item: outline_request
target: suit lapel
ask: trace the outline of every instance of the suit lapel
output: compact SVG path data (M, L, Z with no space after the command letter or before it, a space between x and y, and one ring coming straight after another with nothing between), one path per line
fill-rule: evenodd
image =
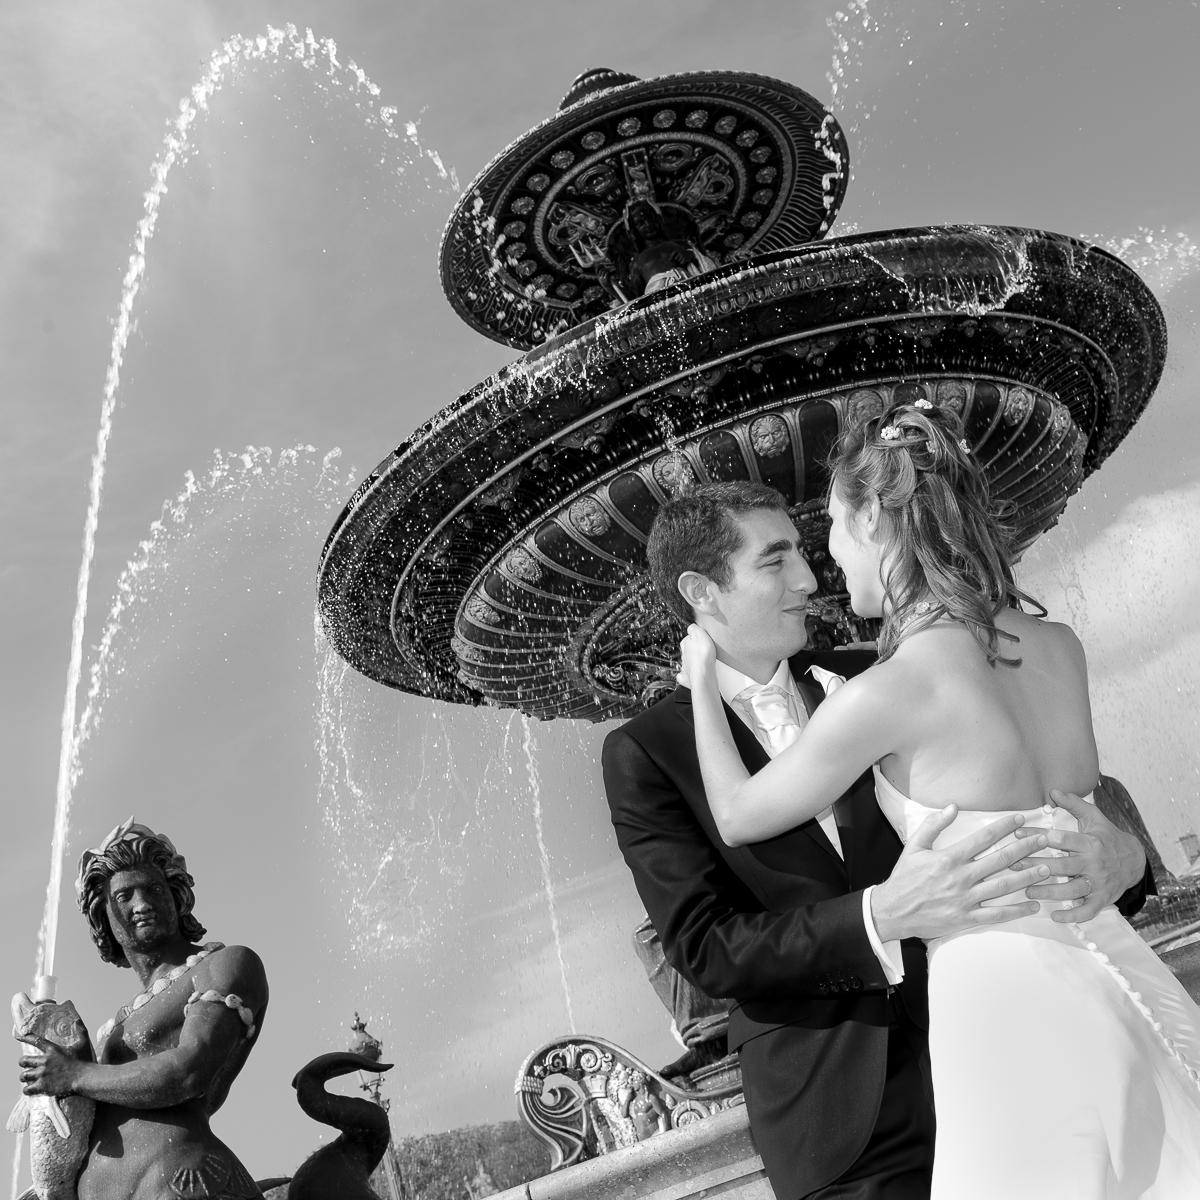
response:
M853 817L847 797L842 797L832 806L840 837L843 853L839 855L816 820L811 823L813 833L805 829L845 870L849 876L851 852L853 837ZM803 653L788 661L793 680L806 708L807 714L811 718L816 708L824 698L824 691L807 672L808 664Z
M723 706L735 744L746 768L753 775L770 761L770 757L752 731L724 701ZM807 836L839 865L843 871L847 870L847 861L838 853L817 821L811 819L798 827L798 832ZM694 719L689 688L677 687L672 699L679 707L680 714L694 733ZM823 694L815 685L804 686L793 672L793 677L796 681L810 716ZM838 817L839 831L842 823Z
M799 674L793 671L793 680L805 706L807 714L810 718L824 696L823 690L808 676Z
M770 761L769 756L753 733L724 700L722 704L736 746L747 770L752 774L758 771ZM673 695L681 715L688 725L694 732L694 718L689 689L679 686Z
M852 878L853 862L855 843L855 821L852 791L844 795L833 805L833 811L840 838L844 866L848 880Z

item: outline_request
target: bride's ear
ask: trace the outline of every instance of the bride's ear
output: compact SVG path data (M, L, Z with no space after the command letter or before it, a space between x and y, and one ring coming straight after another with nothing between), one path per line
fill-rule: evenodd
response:
M877 495L871 494L855 515L860 527L860 531L873 541L878 541L881 533L883 518L881 503Z
M709 614L716 611L714 595L715 585L706 576L694 571L685 571L677 579L677 588L686 603L692 608L693 612Z

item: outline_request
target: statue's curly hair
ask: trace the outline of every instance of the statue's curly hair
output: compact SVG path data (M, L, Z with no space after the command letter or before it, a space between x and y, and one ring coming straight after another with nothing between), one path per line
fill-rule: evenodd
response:
M884 619L878 642L879 660L890 658L903 639L945 617L963 623L981 646L990 664L1018 665L1021 660L1002 657L998 639L1016 640L996 627L995 618L1002 609L1026 602L1045 613L1043 607L1015 586L1012 569L1013 535L1002 508L993 501L984 472L964 438L963 425L956 412L926 403L892 405L881 415L844 431L830 459L831 486L853 513L877 497L883 517L882 528L891 563L886 569Z
M78 886L78 904L89 924L91 937L103 961L122 967L130 966L123 949L113 935L107 913L107 883L115 873L141 866L151 866L161 871L172 895L179 918L180 933L191 943L199 943L207 931L192 914L195 901L194 880L169 842L155 835L147 833L126 837L91 855L80 875Z

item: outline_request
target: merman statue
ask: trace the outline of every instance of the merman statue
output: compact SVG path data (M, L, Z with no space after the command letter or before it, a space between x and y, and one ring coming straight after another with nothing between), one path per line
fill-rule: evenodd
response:
M209 1119L222 1105L259 1034L268 999L267 977L259 957L249 948L202 942L206 932L192 913L194 881L170 839L129 819L81 857L76 890L102 960L135 970L143 990L97 1032L95 1062L77 1058L44 1037L33 1041L40 1053L19 1059L21 1081L26 1096L86 1097L96 1102L88 1150L76 1183L78 1200L250 1200L262 1194L235 1154L210 1131Z

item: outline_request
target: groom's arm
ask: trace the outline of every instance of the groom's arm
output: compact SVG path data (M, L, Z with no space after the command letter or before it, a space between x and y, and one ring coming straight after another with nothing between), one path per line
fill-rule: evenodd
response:
M864 923L861 890L782 912L769 912L726 863L696 819L679 789L634 736L620 728L606 738L603 754L604 778L617 841L670 963L706 994L741 1000L827 996L834 990L884 990L889 983L870 943Z

